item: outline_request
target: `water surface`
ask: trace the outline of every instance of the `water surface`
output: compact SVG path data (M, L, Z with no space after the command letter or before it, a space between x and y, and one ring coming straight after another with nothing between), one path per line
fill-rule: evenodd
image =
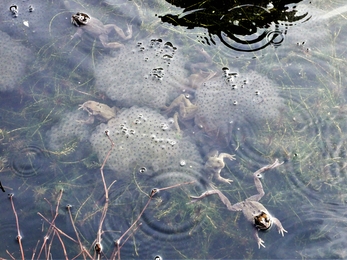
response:
M77 2L25 1L18 4L18 16L9 10L13 2L7 2L0 14L1 53L0 108L0 156L1 182L6 192L2 193L1 236L0 256L21 258L20 247L16 239L18 232L12 202L18 217L21 240L25 257L43 257L48 250L54 258L64 258L63 246L69 258L80 257L81 245L93 256L96 241L102 241L102 258L109 258L117 252L115 242L135 223L126 236L122 237L120 253L121 258L210 258L345 258L346 198L346 95L345 91L346 51L346 8L343 1L303 1L296 3L251 4L243 2L225 9L228 13L215 12L216 26L192 25L193 17L205 17L212 6L176 6L164 1L90 1ZM275 228L259 234L267 247L259 249L253 237L254 230L240 212L230 212L215 196L191 205L189 195L198 195L210 187L211 180L204 173L204 164L212 150L236 155L236 161L227 161L221 175L234 181L230 185L212 179L213 185L224 193L232 204L257 194L251 173L277 159L285 162L282 166L265 173L262 179L265 195L261 201L273 215L277 217L288 232L282 238ZM69 22L75 12L84 12L99 19L103 24L115 24L127 32L128 25L132 25L132 38L124 42L114 31L108 35L109 41L120 42L126 47L115 50L105 48L98 37L86 34L72 38L78 28ZM78 110L78 106L91 99L118 108L117 113L124 122L112 121L107 125L96 120L92 125L83 123L89 118L86 111ZM189 101L200 106L197 116L179 119L180 133L175 127L173 110L166 114L166 107L180 94L189 95ZM109 158L107 154L112 143L102 132L110 130L110 136L119 135ZM100 169L106 158L104 173L109 200L105 201L105 191ZM234 21L228 30L218 26L227 16ZM177 184L183 185L163 190L151 197L152 188L160 189ZM50 223L56 214L56 233L49 231Z

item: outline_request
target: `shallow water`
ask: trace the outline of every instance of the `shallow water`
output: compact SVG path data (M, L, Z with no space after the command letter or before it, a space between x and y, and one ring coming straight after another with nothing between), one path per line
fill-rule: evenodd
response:
M201 15L203 10L186 10L163 1L144 2L136 1L86 1L77 2L25 1L18 3L18 17L13 17L9 1L0 13L0 32L6 40L6 48L2 48L0 71L13 71L11 77L4 75L0 81L0 181L5 190L1 195L2 213L0 217L0 257L21 257L20 246L16 240L18 233L12 201L18 216L19 232L25 257L44 257L47 251L55 258L64 258L64 249L69 259L79 255L82 244L92 257L95 253L95 241L101 241L103 258L111 258L117 251L115 242L131 227L121 241L120 257L124 259L179 258L346 258L346 246L346 156L347 124L345 79L346 63L346 8L343 1L306 1L288 5L287 13L299 19L277 20L265 26L257 20L258 32L245 36L236 31L240 41L227 40L234 48L223 43L215 32L203 27L175 26L160 19L166 15L174 14L188 22L192 14ZM252 173L277 159L285 162L282 166L265 173L262 179L265 195L260 202L280 221L288 233L281 237L274 226L270 231L258 233L267 247L259 249L253 237L254 229L240 212L231 212L214 196L194 204L190 203L189 195L197 196L210 187L211 182L226 195L232 204L256 194ZM104 48L99 38L86 34L72 38L78 28L69 22L72 13L85 12L106 24L115 23L126 32L128 25L132 25L132 39L124 41L115 33L108 34L109 41L121 42L127 47L117 50ZM83 123L89 118L86 111L76 109L88 99L118 107L117 115L125 116L133 105L146 107L139 118L127 117L122 124L108 123L110 139L119 140L107 158L112 141L102 134L107 125L97 120L92 124ZM221 175L234 181L229 185L207 175L203 165L212 150L236 155L234 161L226 160ZM200 110L192 116L179 119L180 134L174 126L174 111L165 110L179 93L185 94L193 104L200 104ZM240 24L247 25L255 9L245 2L229 9L230 14L237 8ZM109 201L105 201L105 191L100 169L106 158L104 172ZM261 10L254 19L271 12L271 6L255 7ZM55 233L48 227L56 214ZM150 193L155 187L161 191L151 198ZM231 32L220 31L224 38ZM16 57L10 62L6 62L12 54ZM71 205L71 221L67 205ZM218 96L218 86L223 94ZM236 95L231 91L242 90ZM29 12L29 4L35 8ZM160 48L152 42L160 42ZM147 87L141 92L141 84Z

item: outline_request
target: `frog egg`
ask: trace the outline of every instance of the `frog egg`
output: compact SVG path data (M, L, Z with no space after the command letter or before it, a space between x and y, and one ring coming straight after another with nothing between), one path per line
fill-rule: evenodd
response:
M141 173L147 172L147 168L145 167L141 167L139 170L140 174Z
M172 125L173 123L174 125L175 120L173 118L169 118L168 121L168 123Z
M168 143L172 146L174 146L177 142L174 140L167 139L167 143Z
M115 146L107 161L107 166L116 171L119 178L127 179L130 173L132 175L134 165L138 165L135 170L139 172L142 166L147 167L147 171L154 172L160 169L175 165L178 167L180 161L180 157L188 158L190 160L197 158L198 162L203 166L201 157L196 147L189 139L176 141L176 131L163 131L159 127L164 124L169 125L166 118L157 112L147 108L134 107L127 109L123 109L116 117L107 122L107 127L115 132L118 128L120 132L124 129L119 129L119 125L124 121L131 122L138 118L138 114L143 114L147 119L146 127L140 127L132 123L131 128L128 124L122 128L127 128L127 132L112 136ZM102 138L102 132L105 128L104 124L96 127L95 131L89 139L92 145L93 149L97 154L100 161L103 161L110 147L110 142L106 138ZM142 151L149 151L145 153Z
M27 66L34 56L31 51L17 41L13 41L11 37L4 32L0 31L0 44L1 48L0 53L0 69L1 73L0 84L0 91L9 91L14 89L19 86L19 83L25 74Z
M137 119L136 118L133 122L135 123L133 124L141 124L141 120Z
M161 129L165 131L165 130L169 129L169 127L166 123L162 123L160 126Z

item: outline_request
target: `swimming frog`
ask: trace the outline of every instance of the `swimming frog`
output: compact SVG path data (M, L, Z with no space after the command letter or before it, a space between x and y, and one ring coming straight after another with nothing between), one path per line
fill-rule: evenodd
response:
M213 151L213 153L209 155L209 156L205 164L204 169L208 174L212 174L217 180L230 184L232 180L224 178L220 176L221 171L225 166L224 158L228 158L230 160L235 160L235 159L234 155L231 155L227 153L220 153L219 155L217 151Z
M193 119L198 122L198 118L195 118L198 110L198 106L192 103L191 99L191 95L184 93L186 94L181 94L176 98L174 99L170 105L165 107L165 113L169 114L173 111L177 111L174 114L175 125L178 131L180 131L180 128L178 124L178 118L184 122ZM189 83L190 89L195 90L204 82L212 78L216 75L216 72L204 71L207 67L211 67L212 61L211 57L207 53L204 49L196 49L199 55L204 58L204 61L190 64L186 65L191 73L189 77Z
M268 211L259 201L265 194L260 180L262 172L272 169L283 164L283 162L279 163L277 159L274 163L263 167L257 171L253 175L256 188L257 188L258 194L252 196L241 202L232 205L228 199L221 191L217 190L209 190L203 193L199 196L191 196L192 200L191 202L195 202L204 198L210 195L217 194L222 202L226 206L228 210L233 211L242 211L247 220L251 222L255 227L256 229L254 233L254 236L260 249L260 245L265 248L264 242L258 235L258 230L267 230L274 224L276 225L279 232L284 237L284 232L287 233L279 220L271 215Z
M106 122L117 115L116 114L117 109L114 107L112 108L105 104L93 101L86 101L86 102L81 105L80 105L78 109L82 109L85 111L87 111L90 117L88 120L84 121L86 123L91 124L94 122L95 118L101 121L102 122Z
M72 15L71 19L71 23L78 27L79 27L76 32L72 37L73 38L77 36L81 37L84 32L85 32L95 37L98 37L104 47L109 48L119 48L123 46L123 44L116 42L108 42L108 35L112 32L113 28L117 34L124 40L129 40L132 36L132 27L128 25L127 36L120 27L114 24L108 24L104 25L101 21L85 13L78 12Z

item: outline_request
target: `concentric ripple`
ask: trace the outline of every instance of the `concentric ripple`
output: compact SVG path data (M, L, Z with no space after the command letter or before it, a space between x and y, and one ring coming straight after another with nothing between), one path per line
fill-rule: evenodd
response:
M185 26L190 29L195 28L205 28L208 32L198 34L198 41L203 44L212 45L217 45L226 56L231 57L239 57L244 56L248 53L253 57L255 55L260 56L257 52L266 48L271 46L276 47L280 46L285 39L285 35L290 28L310 18L308 12L301 12L297 10L295 5L289 7L283 3L255 4L240 4L235 2L221 3L217 1L211 1L200 3L186 3L166 0L174 5L185 8L180 15L174 14L167 14L163 16L159 16L163 21L175 25ZM273 48L267 48L270 52ZM202 30L196 30L198 33Z
M47 156L42 149L36 146L32 145L25 147L14 153L11 162L11 168L18 176L25 177L30 177L39 174L40 171L45 164L46 162Z
M142 240L143 247L151 247L155 252L162 251L161 255L166 258L171 258L175 255L174 248L179 251L189 254L192 245L187 243L197 231L201 229L200 225L203 221L203 216L200 216L195 207L189 203L189 196L193 194L199 194L206 190L207 181L192 163L186 161L186 164L177 168L161 170L151 178L144 182L159 188L174 186L178 184L183 184L182 186L176 187L161 191L156 195L148 208L143 214L141 220L141 231L146 235L147 239ZM147 202L147 198L143 198L142 203L143 207Z
M298 254L310 259L345 259L347 251L346 250L346 234L347 220L345 210L345 205L336 203L332 204L317 202L312 203L314 204L308 203L301 207L297 207L297 213L300 217L300 222L293 221L292 223L288 222L287 230L292 230L294 234L287 233L285 241L280 245L282 250L277 250L276 255L277 258L295 258ZM297 252L293 252L293 247L295 247L300 243L300 250Z
M227 17L232 16L233 18L233 33L221 31L221 32L218 36L223 44L229 48L236 51L243 52L254 52L262 49L270 45L279 46L283 40L286 32L286 28L281 29L278 24L270 27L259 27L256 22L258 17L259 20L263 16L267 16L263 13L270 14L270 10L260 6L246 4L229 9ZM245 19L245 13L253 13L255 16L250 19Z
M126 232L139 216L141 216L139 220L121 241L121 245L125 242L124 246L120 249L122 258L130 258L136 251L143 258L152 258L158 254L166 258L179 258L178 252L189 255L193 257L194 250L198 250L198 247L194 249L188 240L194 239L194 234L200 230L205 217L199 210L199 206L190 203L189 196L199 194L206 190L207 181L196 167L201 165L188 161L177 168L173 168L163 169L157 172L151 177L139 176L146 173L135 173L136 182L119 188L116 184L110 195L111 204L109 208L107 216L104 223L104 231L103 240L106 255L115 250L114 241L120 238L122 234ZM160 191L150 199L149 195L154 188ZM130 234L130 240L126 239Z

